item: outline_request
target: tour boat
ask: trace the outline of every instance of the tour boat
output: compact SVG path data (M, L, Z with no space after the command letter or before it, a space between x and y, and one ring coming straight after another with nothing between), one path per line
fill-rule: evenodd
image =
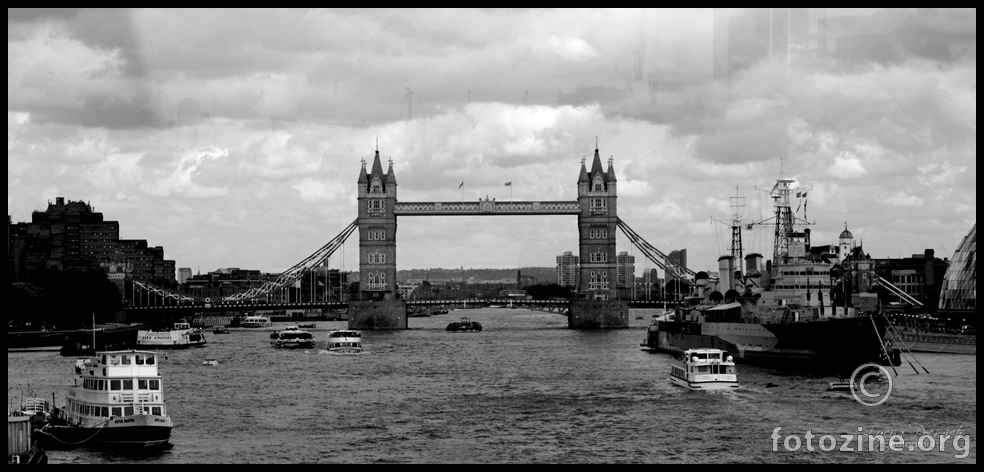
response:
M332 353L351 354L355 354L363 352L362 339L362 332L353 330L333 330L328 333L327 351Z
M251 315L246 317L241 320L241 327L252 328L268 327L272 326L272 322L270 318L266 316L260 315Z
M159 357L156 352L143 350L98 351L92 365L80 374L80 382L69 388L64 405L55 409L49 422L36 430L37 437L47 449L61 449L79 446L116 449L124 451L163 447L168 446L173 423L166 410L163 381L159 369Z
M197 328L192 328L190 324L186 322L178 322L173 324L173 328L148 330L139 330L137 334L137 347L140 349L178 349L192 347L199 347L204 346L207 342L201 330Z
M315 337L309 332L301 329L297 326L286 326L285 328L270 335L270 342L272 346L279 348L285 348L289 349L298 348L315 348Z
M733 357L719 349L687 349L681 357L673 359L671 366L670 380L674 384L694 390L717 390L734 389L739 387Z
M479 322L470 320L466 317L462 317L460 321L452 322L446 327L446 331L453 332L482 331L482 326Z

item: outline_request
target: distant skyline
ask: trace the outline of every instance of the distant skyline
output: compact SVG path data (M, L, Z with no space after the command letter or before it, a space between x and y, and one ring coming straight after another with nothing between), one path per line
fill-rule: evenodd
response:
M743 223L766 219L773 213L767 192L781 172L809 190L805 203L815 245L834 244L845 223L873 257L907 257L934 248L938 257L949 257L976 221L976 9L810 9L809 36L785 50L783 20L794 12L696 9L423 9L262 10L252 9L8 9L8 213L14 222L25 221L57 197L86 201L120 226L120 237L164 247L166 258L197 273L235 266L279 273L316 251L356 218L356 181L362 159L370 160L377 145L384 161L393 158L400 201L519 200L574 200L581 158L591 158L597 140L604 162L612 157L619 187L618 214L630 227L663 252L687 248L690 269L713 271L730 246L730 197L744 196ZM397 269L553 267L555 256L577 249L576 217L404 217L398 221ZM757 224L744 235L745 251L771 255L772 227ZM356 233L331 265L358 271ZM618 250L636 255L636 274L653 267L620 233ZM769 36L742 36L744 25L760 25L765 17L775 25ZM727 58L716 48L715 35L730 31L721 18L732 18ZM732 61L727 79L715 78L714 65ZM817 18L828 17L826 44L820 44Z

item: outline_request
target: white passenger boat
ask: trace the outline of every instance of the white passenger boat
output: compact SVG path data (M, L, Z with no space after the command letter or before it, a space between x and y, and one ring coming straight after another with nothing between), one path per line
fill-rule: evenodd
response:
M207 342L201 329L196 328L192 328L190 324L186 322L178 322L173 324L173 328L145 330L139 330L137 334L137 347L141 349L179 349L183 348L204 346Z
M354 354L363 352L362 339L362 332L354 330L333 330L328 333L328 337L327 350L333 353Z
M674 384L694 390L717 390L734 389L739 387L735 366L733 358L724 351L717 349L689 349L680 357L673 359L671 366L670 380Z
M159 358L157 352L138 350L99 351L89 367L79 374L80 382L68 389L65 404L54 410L51 420L34 432L46 449L62 449L80 446L117 449L121 452L168 446L173 423L167 412L164 396L164 386L159 369Z
M249 315L241 320L241 326L247 328L255 328L268 327L272 326L272 322L270 318L266 316L260 315Z
M285 326L284 329L275 332L270 335L270 344L275 347L288 349L303 348L315 348L315 340L313 334L307 331L301 329L297 326Z

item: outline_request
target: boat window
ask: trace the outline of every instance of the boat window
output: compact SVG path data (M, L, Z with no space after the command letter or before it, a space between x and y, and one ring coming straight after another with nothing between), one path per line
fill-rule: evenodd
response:
M128 355L124 355L122 356L121 357L122 365L130 365L131 363L131 357Z
M133 380L131 379L126 379L122 381L123 383L123 390L132 390L133 388Z
M106 385L104 380L99 380L97 389L101 391L105 391L106 389Z
M144 360L142 355L135 355L135 364L138 365L144 365Z
M121 390L121 381L119 380L111 380L110 383L110 390L114 391L118 391Z
M125 407L124 408L124 416L131 416L134 414L134 410L133 406L127 406Z
M138 379L138 390L146 390L147 388L147 380L145 379Z
M147 356L146 361L146 365L154 365L155 363L155 356Z
M708 367L710 366L702 365L701 366L697 366L697 372L700 373L708 373Z
M115 366L120 364L120 361L118 357L114 355L110 357L110 364Z
M152 407L152 414L157 416L161 416L162 413L161 408L162 407Z
M107 356L105 355L103 355L101 361L101 363L105 365L107 362L106 363Z
M729 374L735 374L735 370L734 366L726 366L726 373Z
M122 416L122 408L120 407L112 407L112 416Z
M160 390L160 380L153 379L149 381L149 384L150 390Z
M100 416L103 417L109 417L109 407L101 407Z

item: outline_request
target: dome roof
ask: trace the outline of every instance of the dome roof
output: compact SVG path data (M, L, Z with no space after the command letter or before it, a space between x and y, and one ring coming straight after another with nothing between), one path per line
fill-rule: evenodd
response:
M847 225L845 223L845 228L843 232L840 234L839 238L842 239L853 239L853 234L847 229Z
M965 309L969 310L976 309L976 222L956 250L944 274L939 303L939 309Z

